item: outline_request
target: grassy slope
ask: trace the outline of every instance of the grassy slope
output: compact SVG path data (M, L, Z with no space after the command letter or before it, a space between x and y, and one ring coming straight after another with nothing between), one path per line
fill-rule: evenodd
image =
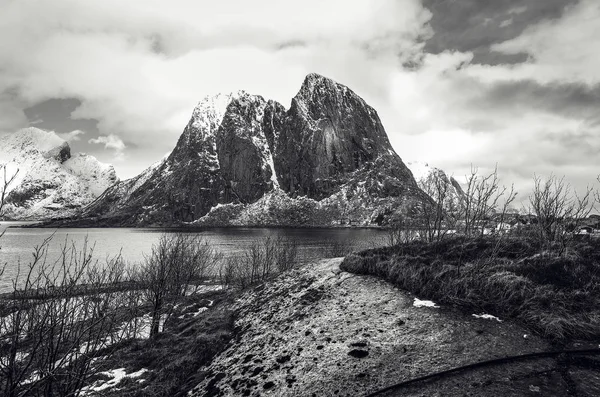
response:
M560 257L554 250L541 251L531 240L520 238L487 238L469 239L460 237L429 244L418 242L363 251L346 257L341 266L343 270L360 274L372 274L383 278L422 297L500 316L519 320L541 335L559 341L571 338L582 338L591 339L600 337L600 246L593 242L581 242L576 244Z
M180 306L183 310L176 311L165 325L164 332L151 339L127 341L112 357L102 363L105 368L124 368L128 374L143 369L149 370L143 376L136 378L125 378L113 388L92 395L101 395L105 397L172 396L185 396L189 390L204 379L207 375L201 368L211 362L214 356L221 352L234 335L234 315L229 309L232 297L225 293L216 292L189 296L185 302L180 302ZM192 314L205 305L207 300L215 302L206 311L199 315Z

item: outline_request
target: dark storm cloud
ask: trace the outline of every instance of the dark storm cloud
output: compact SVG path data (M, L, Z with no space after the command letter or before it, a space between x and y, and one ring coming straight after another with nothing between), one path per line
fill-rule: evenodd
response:
M585 121L593 125L600 123L600 84L592 86L580 83L565 83L555 82L542 85L532 80L521 80L517 81L499 82L492 85L483 92L483 96L475 100L480 106L492 109L500 107L514 110L523 109L536 109L574 119Z
M30 124L43 129L52 130L58 133L66 133L74 130L78 130L97 135L98 131L97 125L99 121L91 119L72 119L70 114L81 105L81 101L75 98L63 99L54 98L39 103L23 110Z
M423 0L423 4L432 12L431 26L435 34L425 43L425 51L436 54L448 50L454 50L464 52L469 51L474 53L473 63L477 63L494 65L506 63L511 64L524 62L528 57L527 53L511 54L506 54L490 51L490 46L517 37L529 26L543 20L560 18L568 4L576 4L578 0L495 0L491 1L471 0Z

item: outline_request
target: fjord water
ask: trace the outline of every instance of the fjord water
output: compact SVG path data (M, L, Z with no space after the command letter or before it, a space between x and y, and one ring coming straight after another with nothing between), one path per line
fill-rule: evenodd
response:
M4 234L0 239L0 264L6 264L5 272L0 278L0 293L9 290L18 272L19 262L22 267L31 262L33 249L41 244L47 238L52 236L48 251L47 263L52 263L58 259L63 245L74 243L78 250L82 249L87 238L89 248L93 247L93 257L102 263L120 253L126 262L131 264L141 262L163 233L176 233L175 229L145 228L70 228L58 229L36 228L18 228L24 223L8 222L0 222L0 231L5 230ZM342 229L306 228L219 228L221 229L185 230L186 233L194 233L202 235L215 249L221 252L227 257L241 252L253 242L264 237L282 237L292 239L298 243L299 259L307 261L334 254L341 248L363 249L385 244L386 232L381 230L352 228Z

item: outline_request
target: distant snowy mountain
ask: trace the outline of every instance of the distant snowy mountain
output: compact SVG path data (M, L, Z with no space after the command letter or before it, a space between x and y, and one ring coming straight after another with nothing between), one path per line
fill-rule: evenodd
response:
M464 200L465 194L461 186L452 176L448 176L442 169L430 166L427 162L413 161L405 163L411 171L420 188L435 200L438 195L437 190L445 191L445 208L457 208Z
M0 163L7 164L7 178L18 171L17 176L8 188L7 202L4 217L8 219L43 219L72 216L99 196L110 186L118 181L113 166L102 163L92 156L81 153L72 155L69 144L52 132L31 127L0 137ZM0 175L0 183L4 182L4 175Z

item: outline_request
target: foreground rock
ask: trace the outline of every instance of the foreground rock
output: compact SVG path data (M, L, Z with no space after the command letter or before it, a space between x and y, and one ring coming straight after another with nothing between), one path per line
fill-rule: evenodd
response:
M207 367L210 375L190 393L194 396L361 396L398 382L434 372L489 359L550 349L546 343L515 324L487 318L478 318L444 307L435 307L423 302L415 306L415 297L373 277L352 275L339 270L340 259L329 259L284 276L275 282L246 293L236 302L238 338ZM568 395L568 389L574 387L565 381L564 368L555 361L548 359L525 364L487 368L424 384L386 395L436 396ZM581 374L571 372L571 379L579 379L579 391L593 390L598 379L584 370Z

